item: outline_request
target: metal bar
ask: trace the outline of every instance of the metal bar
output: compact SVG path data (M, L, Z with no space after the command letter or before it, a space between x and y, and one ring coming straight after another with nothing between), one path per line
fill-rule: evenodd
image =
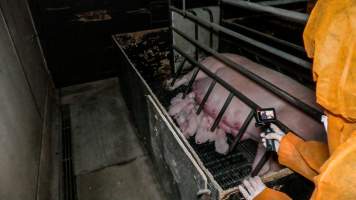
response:
M221 32L235 38L248 43L263 50L291 62L309 70L311 69L311 63L300 58L290 54L282 51L273 47L248 37L224 27L214 23L204 20L189 13L183 11L174 7L170 7L171 10L205 27L213 30L217 32Z
M199 25L195 23L194 26L195 24L195 40L199 41ZM198 60L199 60L199 50L196 46L195 48L195 59ZM197 16L196 12L192 10L187 11L191 13L195 16Z
M261 159L258 163L255 168L252 172L251 175L252 177L257 176L260 171L264 165L272 155L272 152L265 152L265 153Z
M229 84L215 74L213 73L203 65L199 63L195 60L192 58L181 49L175 45L173 45L173 48L184 57L186 58L188 62L189 62L193 65L198 67L205 73L210 77L227 89L229 92L234 93L234 95L240 99L244 102L249 106L255 109L261 108L258 105L249 99L244 95L238 91Z
M308 14L297 12L279 8L277 8L270 6L263 5L256 3L249 2L240 0L221 0L222 3L242 8L255 11L268 13L281 18L294 22L302 24L306 24L307 21L309 16Z
M175 83L177 79L180 75L183 69L184 64L186 63L186 59L185 58L179 66L178 65L177 72L174 77L171 83L171 85L172 87Z
M235 23L231 22L227 20L223 20L222 22L226 24L240 28L245 30L256 34L272 40L276 42L292 48L301 52L305 53L305 49L303 47L292 43L278 38L272 36L255 30L245 26Z
M230 93L225 102L219 113L214 122L210 130L212 131L210 132L214 132L217 127L219 124L225 112L232 100L234 96L233 93Z
M214 56L214 57L238 72L242 74L271 92L289 103L295 107L308 114L317 121L321 123L320 120L323 113L315 108L314 108L303 102L272 84L255 74L249 71L241 65L234 62L210 48L203 44L201 44L188 36L176 28L172 27L172 30L180 35L188 41Z
M256 2L259 4L265 5L268 6L277 6L296 3L308 2L308 0L268 0L266 1Z
M191 63L193 65L200 68L200 70L201 70L218 83L222 85L227 90L232 93L243 102L254 110L256 110L260 108L260 106L258 105L243 94L242 93L238 91L233 87L218 76L209 70L203 65L199 63L187 54L181 49L175 45L173 45L173 48L180 54L187 59L187 61ZM289 128L282 123L277 120L276 124L281 130L285 132L289 132L290 130Z
M293 73L294 76L303 75L296 73L296 71L291 68L290 68L276 59L271 58L273 57L268 56L250 48L246 47L242 44L240 44L239 43L238 48L244 49L243 50L255 55L256 55L261 59L269 63L277 68L277 71L281 72L281 68L288 71L288 72ZM312 77L310 77L306 75L302 76L303 80L311 80ZM224 41L227 42L227 40Z
M254 117L254 112L255 114L254 110L251 110L249 114L241 127L240 127L237 137L235 138L230 146L229 151L230 152L234 150L236 146L240 141L246 131L246 130L250 124Z
M212 23L214 22L214 18L213 14L211 10L207 8L203 8L204 11L208 12L208 13L210 17L210 22ZM214 34L213 34L212 30L208 30L210 31L210 37L209 44L210 48L213 48L213 38Z
M203 108L211 93L216 84L216 82L217 81L213 80L208 89L205 95L200 104L196 113L198 114L196 115L199 115L203 109Z
M199 68L196 70L195 70L192 76L190 81L189 82L189 83L184 93L183 98L185 98L186 94L190 91L193 84L200 70Z

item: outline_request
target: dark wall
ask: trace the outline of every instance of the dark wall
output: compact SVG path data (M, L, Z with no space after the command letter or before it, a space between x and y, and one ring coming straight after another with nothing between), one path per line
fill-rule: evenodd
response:
M118 67L116 53L111 38L112 34L123 32L128 32L165 26L168 25L168 0L132 0L128 1L106 0L31 0L31 7L39 32L44 48L49 67L57 87L61 87L74 84L101 79L108 77L116 76ZM104 10L112 19L87 22L78 21L78 14L89 11Z
M48 104L48 96L50 91L52 91L51 82L51 78L47 72L38 41L36 31L33 26L28 6L24 0L1 0L0 5L0 114L0 199L13 200L33 200L38 199L39 184L40 178L40 155L42 143L42 139L47 130L44 125L47 117L46 109ZM42 167L47 166L45 163Z

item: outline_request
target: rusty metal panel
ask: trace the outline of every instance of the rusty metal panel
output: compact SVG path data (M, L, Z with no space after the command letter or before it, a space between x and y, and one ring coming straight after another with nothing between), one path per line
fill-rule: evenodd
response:
M14 49L12 43L9 33L6 28L5 22L0 11L0 111L0 158L1 162L0 169L0 199L10 199L14 200L35 199L38 173L41 142L41 137L42 125L40 117L36 109L35 103Z
M38 108L41 117L43 117L45 108L45 101L50 78L48 73L46 67L45 61L43 57L38 38L38 35L36 31L33 23L31 14L29 10L28 4L26 0L1 0L0 4L4 17L6 23L8 28L18 56L19 56L21 66L22 66L30 86Z
M177 200L177 196L181 199L197 199L198 192L207 189L207 180L205 175L184 145L183 143L174 130L151 96L147 96L149 115L151 142L152 148L154 153L155 163L157 165L164 169L163 171L168 172L178 190L178 195L173 195Z

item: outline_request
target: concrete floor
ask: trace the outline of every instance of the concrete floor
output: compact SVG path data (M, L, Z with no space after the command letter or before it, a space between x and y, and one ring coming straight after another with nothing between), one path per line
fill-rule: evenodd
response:
M166 199L155 177L152 165L147 155L140 145L128 116L128 112L121 95L117 79L109 79L91 83L83 84L62 89L62 104L69 104L70 108L72 129L72 139L74 166L74 172L76 176L77 184L77 188L79 200L111 200L115 199L146 200L161 200Z

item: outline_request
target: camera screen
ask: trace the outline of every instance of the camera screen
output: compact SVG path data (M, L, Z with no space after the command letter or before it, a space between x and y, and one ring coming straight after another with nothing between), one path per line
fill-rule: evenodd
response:
M267 110L265 111L260 111L259 113L261 121L262 120L271 120L275 119L275 115L273 110Z

